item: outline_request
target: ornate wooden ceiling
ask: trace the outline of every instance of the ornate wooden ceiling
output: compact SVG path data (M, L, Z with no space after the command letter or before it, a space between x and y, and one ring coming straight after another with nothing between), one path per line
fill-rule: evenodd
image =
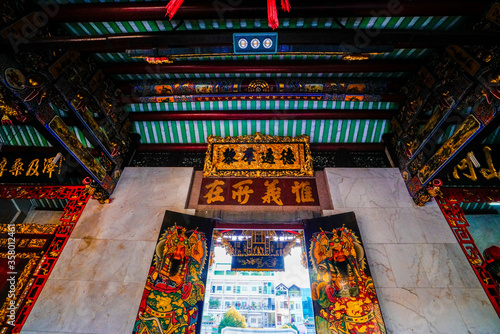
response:
M342 147L354 150L383 150L382 134L390 132L390 120L404 103L406 96L399 91L407 79L415 74L423 63L441 54L447 45L457 43L496 44L495 34L473 32L470 27L483 16L491 1L315 1L293 0L290 13L279 11L278 53L271 55L237 55L233 54L232 37L234 32L268 32L266 1L226 0L186 0L170 22L165 16L166 1L59 0L42 5L41 10L47 14L48 23L40 28L43 32L16 46L19 50L33 52L76 50L94 59L105 74L110 76L122 90L121 100L133 123L133 129L141 135L140 151L162 151L171 149L180 144L189 144L191 150L203 150L208 135L235 136L260 132L271 135L310 135L313 148L334 149ZM5 145L48 146L47 141L31 125L15 124L0 126L0 135ZM32 10L40 10L39 1L18 2L16 17ZM156 65L147 63L140 55L153 55L167 57L171 63ZM84 144L91 145L77 125L71 127ZM368 58L363 60L348 60L347 56ZM62 111L55 110L63 117L68 116Z

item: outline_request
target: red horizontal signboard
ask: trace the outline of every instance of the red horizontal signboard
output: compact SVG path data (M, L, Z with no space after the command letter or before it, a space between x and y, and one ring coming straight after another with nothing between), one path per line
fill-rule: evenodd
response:
M279 206L287 205L290 206L320 206L315 178L299 177L301 178L235 178L203 178L198 205L256 205Z

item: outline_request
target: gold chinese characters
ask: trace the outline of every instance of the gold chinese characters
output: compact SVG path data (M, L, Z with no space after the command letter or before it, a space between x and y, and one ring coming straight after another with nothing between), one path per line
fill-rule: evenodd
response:
M45 158L38 158L32 159L29 163L23 160L23 158L16 158L11 161L6 157L2 157L4 158L0 158L0 178L8 176L17 177L21 176L32 177L37 177L44 174L49 178L61 173L61 169L64 158L59 159L56 165L53 161L55 157Z
M215 176L221 177L226 176L265 177L290 176L313 176L313 172L312 159L309 147L309 136L287 137L283 137L263 135L258 133L254 135L238 137L219 137L211 136L207 139L209 144L205 161L204 172L204 177Z
M287 205L319 205L319 203L315 181L313 178L267 178L261 179L253 178L205 178L202 183L199 204L207 204L214 205L218 204L231 205L276 205L280 206Z

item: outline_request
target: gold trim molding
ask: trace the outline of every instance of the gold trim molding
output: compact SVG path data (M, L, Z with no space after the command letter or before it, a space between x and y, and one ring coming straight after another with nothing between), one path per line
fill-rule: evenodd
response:
M15 224L15 232L21 234L53 234L59 225L55 224L37 224L31 223L33 224ZM9 228L9 224L0 224L0 233L7 233L11 231Z

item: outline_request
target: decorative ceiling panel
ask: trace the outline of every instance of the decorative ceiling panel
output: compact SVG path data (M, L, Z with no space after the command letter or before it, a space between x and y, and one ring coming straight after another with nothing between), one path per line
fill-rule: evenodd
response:
M50 147L52 146L34 126L28 125L21 125L18 124L14 125L0 125L0 141L6 145L23 146ZM74 132L78 139L82 142L85 147L89 148L93 147L80 129L76 126L69 126L70 130Z
M385 120L263 120L241 121L223 120L221 121L173 121L133 122L133 128L142 136L141 144L150 144L169 143L173 144L206 143L206 138L211 135L220 136L241 136L253 134L257 132L268 135L279 136L298 136L304 134L310 136L311 143L381 143L382 135L389 130L389 122Z
M402 106L399 85L418 70L422 64L448 43L448 36L455 37L451 32L464 27L470 17L480 12L470 7L450 8L449 3L436 3L429 1L403 3L403 10L393 15L378 14L387 9L385 2L339 2L342 12L335 16L337 8L326 1L313 4L303 1L295 6L299 9L282 16L277 31L285 52L269 55L233 55L231 44L226 41L233 31L264 31L269 30L265 4L248 4L249 8L236 8L237 15L226 15L221 20L211 5L199 0L183 6L192 6L184 14L181 9L172 21L164 17L164 2L143 0L56 0L61 10L52 19L50 27L59 29L51 31L55 47L64 46L63 50L82 50L97 61L99 67L121 87L123 108L132 115L133 127L142 137L142 143L204 143L208 135L246 135L256 131L272 135L310 135L312 143L380 143L382 134L389 131L388 114ZM382 82L398 82L380 99L369 98L370 91L356 101L333 101L307 100L297 100L297 96L273 96L271 100L240 100L216 101L155 103L146 96L130 96L125 86L150 84L163 85L168 79L184 83L189 80L206 79L216 80L227 78L302 78L354 79L361 83L376 79ZM382 31L379 41L373 38L367 43L369 47L352 58L362 59L368 54L368 60L347 60L335 48L348 37L356 39L357 32L377 32ZM0 135L17 145L49 145L33 127L1 126ZM145 59L133 58L128 54L146 55L151 53L148 48L161 48L165 43L171 47L161 52L175 54L169 58L176 66L148 66ZM86 147L93 147L76 125L69 127ZM101 39L109 35L116 40L123 37L123 43L100 43L93 39ZM237 118L242 120L210 120L210 114L219 112L217 118L232 119L229 115L245 112ZM445 129L440 141L445 141L455 129L451 126ZM245 68L254 64L262 72L248 73ZM152 37L142 42L130 37L139 34ZM171 94L172 101L186 101L184 96ZM62 117L69 117L66 113L52 105L56 113ZM311 41L304 42L299 32L319 45L310 46ZM484 141L495 142L499 131ZM427 34L442 38L435 44ZM276 120L269 120L271 112L276 113ZM43 44L34 43L33 50ZM31 4L38 5L38 0L31 0ZM252 111L261 112L258 116L252 115ZM378 10L370 10L372 3ZM322 12L313 8L327 8ZM383 66L376 62L385 60ZM262 119L250 120L244 117Z
M5 145L28 146L52 146L47 141L36 129L36 128L30 125L0 125L0 139Z
M290 110L316 110L327 109L333 112L336 110L361 109L368 110L394 110L398 108L399 104L395 102L364 102L342 101L216 101L209 102L183 102L161 103L141 103L129 104L125 106L125 110L131 112L166 111L197 111L232 110L236 111L241 110L274 110L278 115L281 111Z

